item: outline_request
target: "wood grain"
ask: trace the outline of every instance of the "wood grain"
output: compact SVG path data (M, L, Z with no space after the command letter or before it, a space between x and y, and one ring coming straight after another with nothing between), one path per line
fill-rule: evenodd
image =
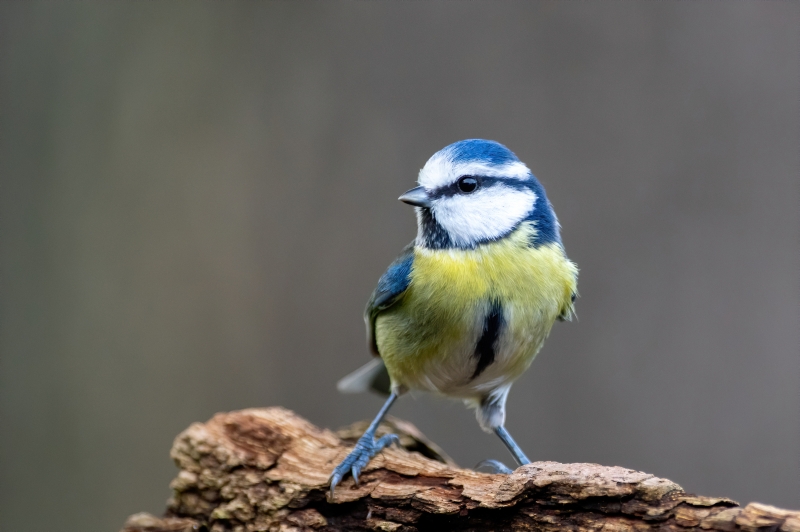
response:
M336 433L318 428L286 409L277 407L218 414L206 423L194 423L176 438L171 453L180 471L170 485L174 491L164 518L139 513L128 518L123 532L179 532L330 531L359 530L381 531L476 530L645 532L649 531L800 532L800 513L757 503L742 507L727 498L696 496L685 493L676 483L643 472L594 464L538 462L519 468L511 475L484 474L460 468L411 424L390 418L380 430L400 433L402 447L383 450L363 471L358 487L349 476L337 489L333 500L328 499L327 480L334 466L348 453L361 428L355 426Z

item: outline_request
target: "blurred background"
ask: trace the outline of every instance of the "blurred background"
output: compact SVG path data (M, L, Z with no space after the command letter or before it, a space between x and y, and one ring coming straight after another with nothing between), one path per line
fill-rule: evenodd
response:
M559 216L568 253L581 267L578 321L558 324L531 370L511 390L507 426L532 459L621 465L669 478L693 492L800 509L800 188L798 154L800 143L800 4L793 2L501 2L2 3L0 9L0 525L2 531L106 531L119 529L127 515L138 511L163 512L175 469L168 455L173 438L189 424L230 409L282 404L325 428L373 417L382 398L337 395L336 379L369 360L361 313L378 276L415 233L413 209L397 201L432 153L459 138L496 139L515 151L543 182ZM456 402L418 394L401 400L393 413L411 421L467 468L489 457L511 460L499 440L480 431L472 413Z

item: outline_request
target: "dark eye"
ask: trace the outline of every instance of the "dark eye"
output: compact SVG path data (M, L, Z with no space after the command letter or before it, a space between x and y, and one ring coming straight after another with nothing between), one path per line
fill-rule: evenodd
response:
M478 188L479 184L478 180L474 177L468 176L463 176L457 181L457 185L459 190L464 193L470 193L474 191Z

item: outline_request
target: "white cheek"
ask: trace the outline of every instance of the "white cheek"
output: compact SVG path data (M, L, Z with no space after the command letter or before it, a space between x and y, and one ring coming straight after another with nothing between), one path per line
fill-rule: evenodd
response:
M473 194L445 197L433 202L432 211L437 221L448 233L454 244L461 246L469 246L478 242L498 238L508 233L532 211L537 197L532 191L525 189L514 189L500 186L483 189Z

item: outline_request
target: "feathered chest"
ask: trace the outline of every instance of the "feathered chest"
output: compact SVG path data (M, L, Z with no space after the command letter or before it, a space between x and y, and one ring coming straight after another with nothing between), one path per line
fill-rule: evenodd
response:
M532 228L525 224L504 239L469 250L443 250L415 249L408 288L399 303L379 315L376 321L376 338L380 353L394 379L411 388L431 389L457 395L462 388L470 394L477 388L494 386L517 377L527 368L546 337L556 317L570 314L572 297L576 289L577 268L566 257L560 245L553 243L534 248L529 245Z

